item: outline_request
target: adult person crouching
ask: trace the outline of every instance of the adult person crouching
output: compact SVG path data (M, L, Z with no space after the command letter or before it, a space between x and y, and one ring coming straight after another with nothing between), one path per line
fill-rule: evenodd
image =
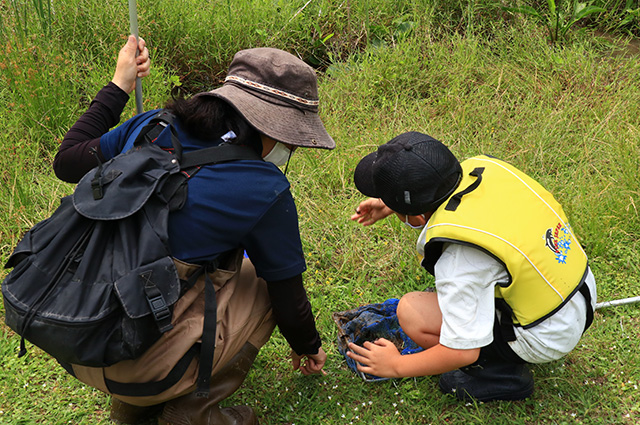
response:
M179 382L157 395L124 396L112 394L104 381L139 383L162 380L173 366L202 337L203 303L202 280L184 295L174 309L174 329L168 332L141 357L105 368L91 368L72 365L69 371L81 381L112 395L111 420L123 424L142 423L159 415L159 422L165 424L256 424L255 412L247 405L220 409L218 404L237 390L245 378L259 350L268 340L276 324L290 345L293 368L305 374L321 373L326 360L302 278L306 268L298 226L297 212L287 179L278 167L287 163L297 147L333 149L336 144L326 131L318 115L317 79L313 69L291 54L273 48L257 48L237 52L231 63L223 86L187 99L173 99L164 108L176 115L174 126L185 153L221 142L251 146L264 160L240 160L205 166L188 182L188 197L184 207L169 215L169 243L181 278L185 278L201 264L217 259L221 265L211 276L216 285L218 308L217 338L209 395L205 398L197 397L194 391L198 367L196 358ZM68 131L54 160L55 174L64 181L76 182L96 164L92 149L103 162L128 150L141 130L159 111L149 111L135 116L114 129L135 85L135 78L149 75L149 55L144 41L131 36L120 52L113 80L99 91L88 109ZM170 139L165 130L155 142L170 147Z
M419 353L401 356L391 341L381 339L358 346L351 343L348 355L359 363L361 372L383 377L409 377L441 374L439 388L465 401L520 400L532 395L534 383L527 364L555 361L570 352L591 323L596 300L596 286L587 259L561 207L549 192L531 178L507 163L488 156L477 156L460 163L444 144L423 133L409 132L398 136L361 160L355 171L354 182L363 195L372 197L361 203L352 218L367 226L395 212L401 220L413 227L424 227L417 242L417 250L423 257L421 265L435 277L436 292L413 292L402 296L397 309L399 323L408 336L425 350Z

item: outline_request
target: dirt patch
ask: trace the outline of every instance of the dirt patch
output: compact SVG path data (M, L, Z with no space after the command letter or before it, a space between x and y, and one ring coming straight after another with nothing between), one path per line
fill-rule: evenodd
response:
M630 37L625 37L604 32L598 31L594 35L604 40L608 44L610 44L612 48L611 52L611 56L629 58L640 56L640 38Z

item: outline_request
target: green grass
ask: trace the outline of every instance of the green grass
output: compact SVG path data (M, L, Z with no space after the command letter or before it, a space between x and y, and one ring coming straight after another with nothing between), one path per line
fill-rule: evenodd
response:
M329 359L326 376L304 377L290 371L287 344L277 331L261 352L243 388L226 402L254 405L262 424L631 424L640 422L638 336L640 305L620 306L597 311L594 324L575 350L560 361L533 367L537 392L527 401L465 405L439 393L436 377L365 383L348 370L335 345L336 329L330 314L434 285L432 279L420 268L415 255L416 232L391 219L364 229L348 219L362 198L353 185L352 172L361 157L403 131L418 130L441 140L461 158L486 153L508 160L543 183L563 205L592 262L601 301L640 295L640 218L640 88L638 55L625 53L623 35L638 32L637 20L620 27L618 2L611 2L610 13L589 20L589 27L573 28L565 42L550 48L544 28L522 18L504 14L498 1L405 0L297 1L264 0L195 2L185 1L138 2L140 33L148 41L154 61L152 76L144 80L145 110L161 106L178 80L187 93L216 86L235 50L268 45L297 53L319 69L322 119L339 146L333 151L297 150L288 173L297 204L308 267L305 282ZM24 232L55 209L60 197L72 192L74 186L58 182L50 168L59 140L110 76L128 28L126 2L53 1L51 18L37 13L34 4L46 11L46 4L11 1L0 4L0 128L0 259L3 264ZM0 424L107 424L108 397L69 378L53 360L34 347L20 360L16 355L19 338L0 322ZM14 4L30 16L18 31ZM589 28L618 30L603 37ZM135 113L131 101L122 119Z

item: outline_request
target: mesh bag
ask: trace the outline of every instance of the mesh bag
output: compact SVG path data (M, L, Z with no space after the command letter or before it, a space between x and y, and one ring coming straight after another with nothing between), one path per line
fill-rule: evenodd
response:
M346 355L349 341L361 346L366 341L372 342L379 338L385 338L394 343L402 355L415 353L423 350L403 332L398 322L396 311L399 299L391 298L382 303L371 304L347 311L333 313L332 317L338 327L337 343L339 352L344 356L349 367L366 381L378 381L387 379L363 373L357 370L357 362Z

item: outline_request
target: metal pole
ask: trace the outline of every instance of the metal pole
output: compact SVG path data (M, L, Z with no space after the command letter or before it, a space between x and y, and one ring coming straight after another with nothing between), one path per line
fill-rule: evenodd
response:
M136 0L129 0L129 7L130 29L131 34L135 36L138 41L138 28L137 15ZM138 76L136 79L135 92L135 96L137 113L139 114L143 112L142 97L142 85L141 80ZM138 50L136 56L139 53Z
M640 302L640 296L636 297L626 298L623 299L608 301L597 303L595 307L596 310L602 308L610 307L615 306L635 303Z

